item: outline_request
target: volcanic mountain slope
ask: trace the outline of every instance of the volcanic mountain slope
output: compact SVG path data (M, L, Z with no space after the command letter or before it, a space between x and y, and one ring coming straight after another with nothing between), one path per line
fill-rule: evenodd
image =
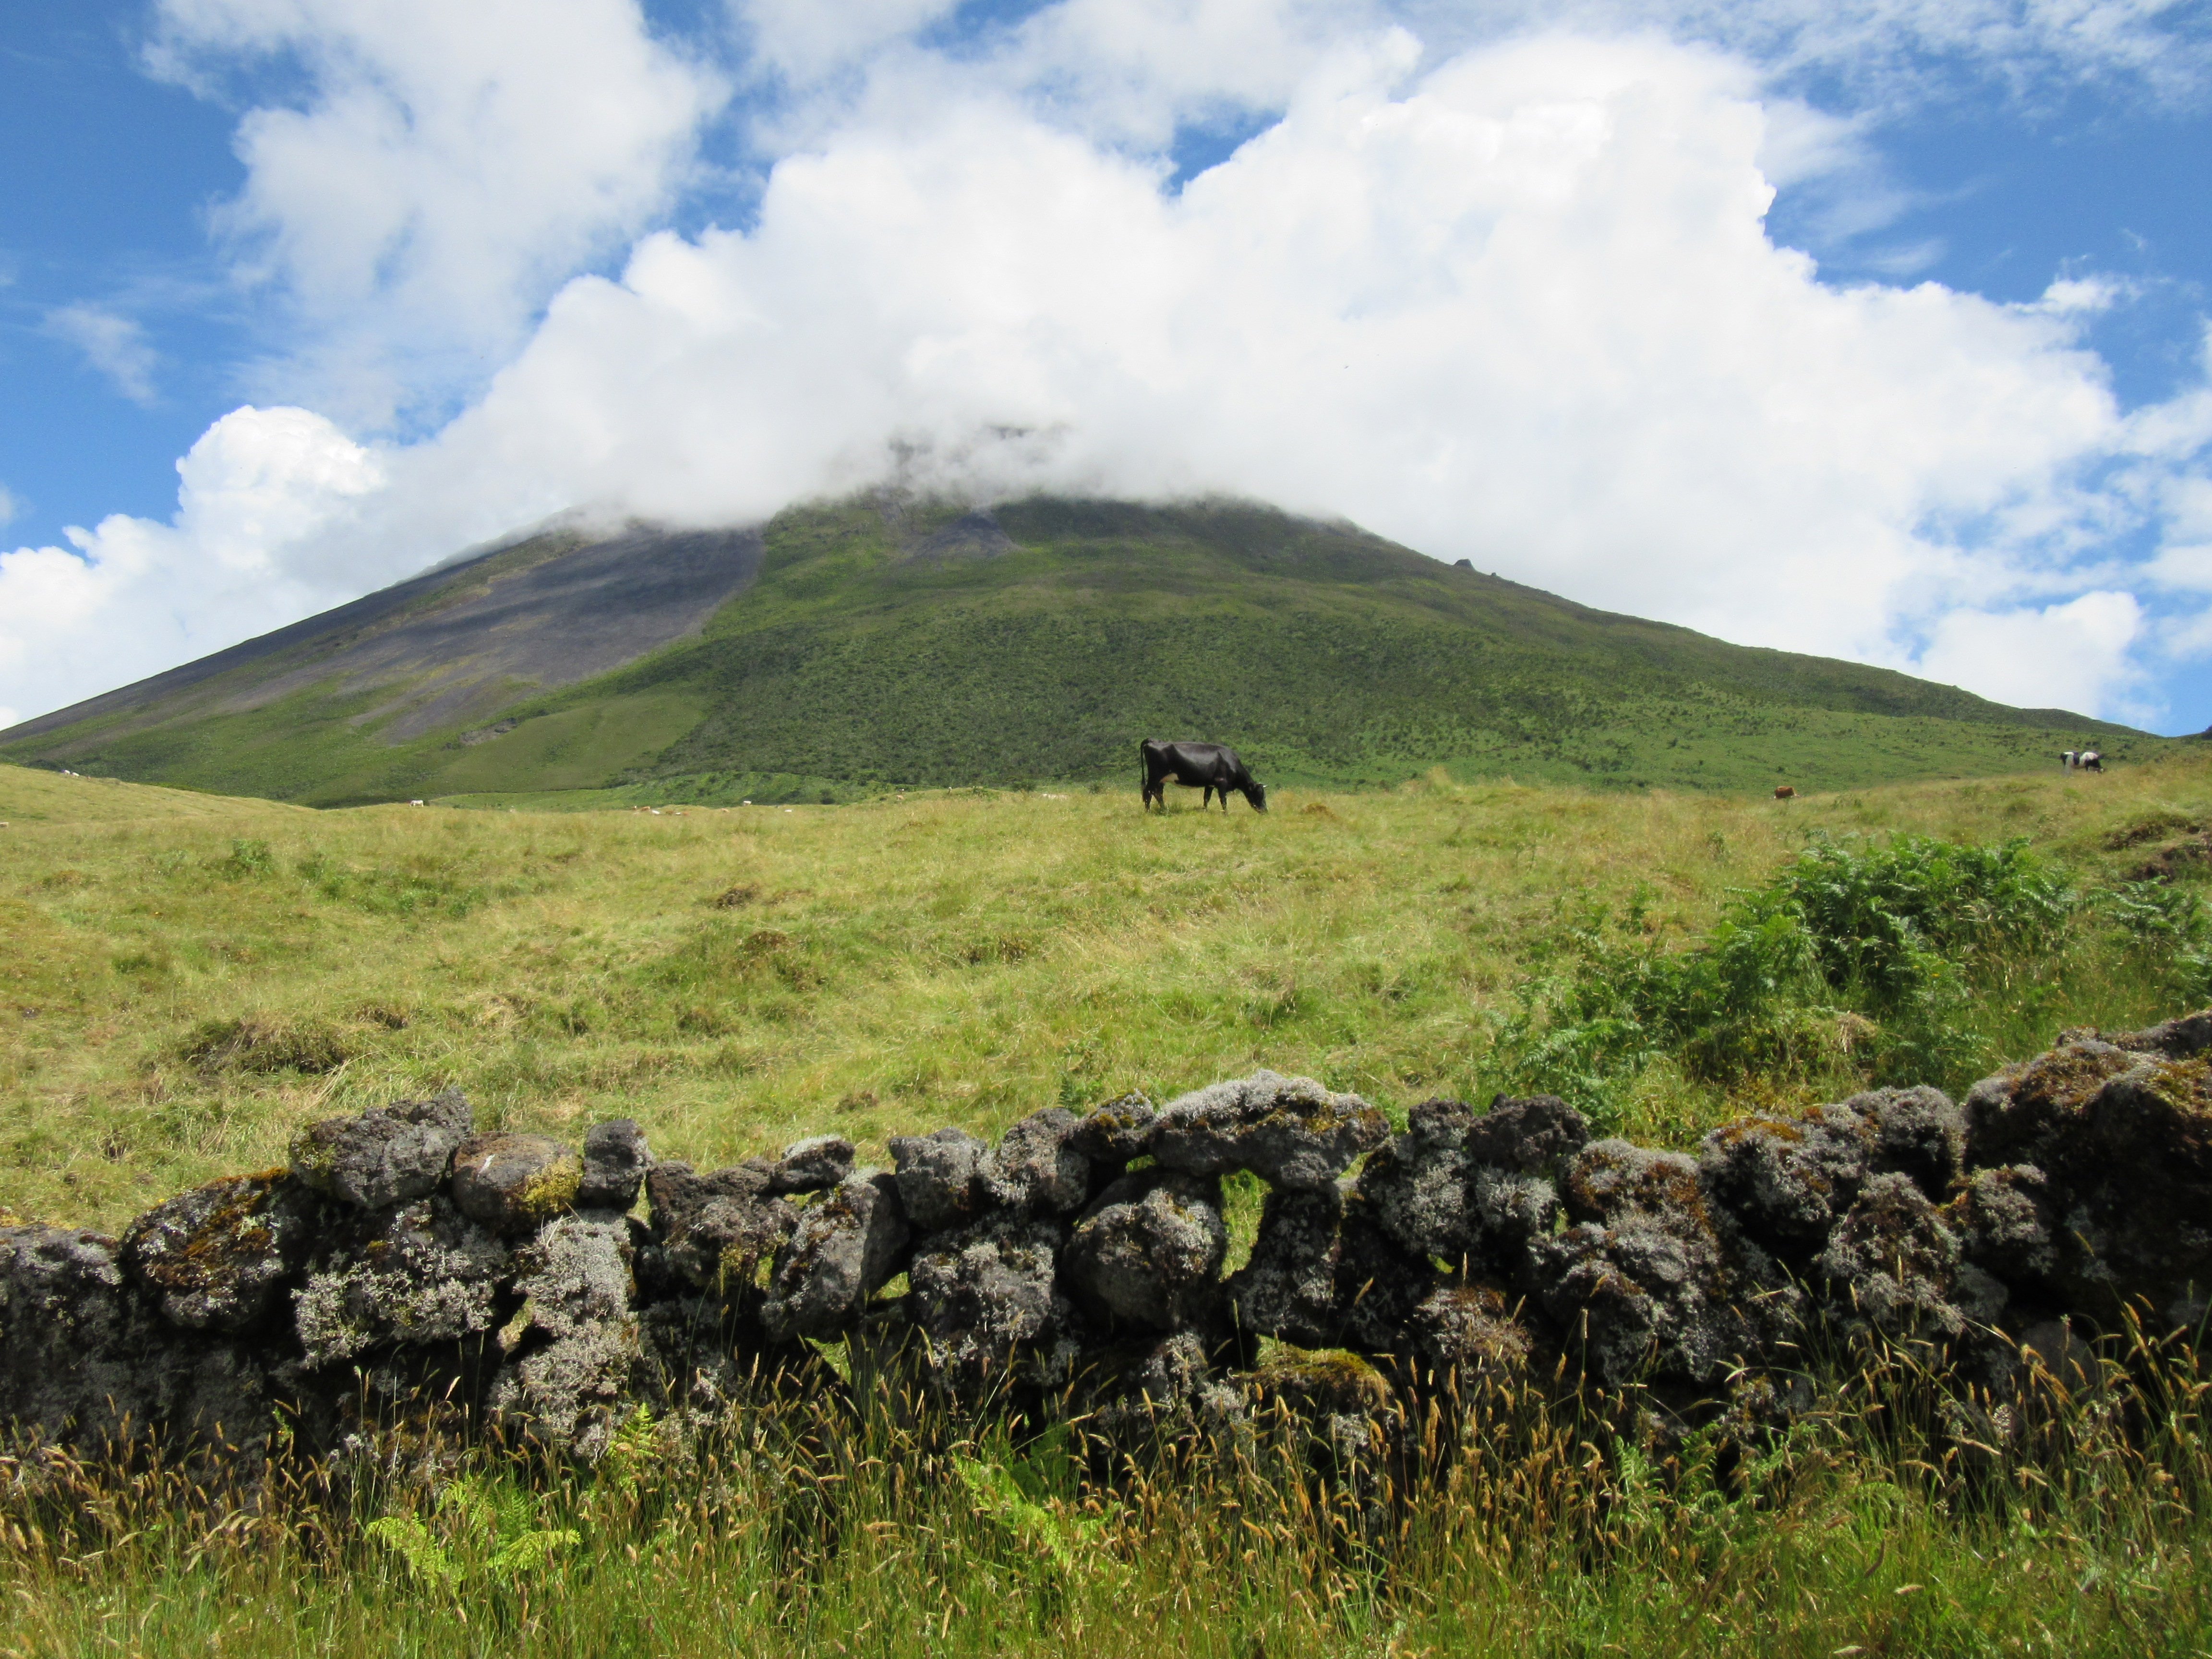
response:
M1894 672L1829 659L1730 646L1683 629L1599 611L1462 566L1447 566L1357 529L1233 501L1163 506L1035 498L981 512L874 496L788 510L757 531L552 532L419 577L293 627L0 733L0 757L100 775L325 805L416 796L486 799L616 789L624 799L816 799L885 785L995 784L1133 776L1141 736L1207 736L1237 744L1270 781L1339 785L1395 781L1431 767L1625 787L1829 788L1906 777L1992 774L2045 765L2087 738L2122 759L2161 741L2057 710L2021 711Z

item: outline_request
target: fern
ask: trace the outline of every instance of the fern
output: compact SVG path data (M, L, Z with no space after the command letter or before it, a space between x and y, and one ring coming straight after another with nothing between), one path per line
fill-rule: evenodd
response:
M1103 1530L1102 1522L1057 1513L1032 1499L1013 1472L998 1464L957 1456L954 1464L978 1514L997 1523L1019 1544L1041 1553L1064 1577L1076 1576L1079 1545L1096 1544Z
M419 1583L452 1588L459 1576L451 1556L421 1519L410 1516L381 1516L368 1522L365 1535L392 1550L402 1558L411 1576Z
M561 1552L582 1543L579 1531L539 1526L542 1499L477 1474L458 1477L438 1494L436 1509L451 1518L459 1539L442 1539L422 1519L411 1516L387 1516L369 1522L365 1535L399 1554L416 1581L453 1592L478 1578L499 1586L543 1569ZM477 1547L457 1549L454 1544L465 1540Z

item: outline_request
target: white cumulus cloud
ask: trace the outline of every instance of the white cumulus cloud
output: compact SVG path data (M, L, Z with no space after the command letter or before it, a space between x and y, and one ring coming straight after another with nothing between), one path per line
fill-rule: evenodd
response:
M243 407L216 422L179 463L179 511L168 524L120 514L66 532L70 546L21 547L0 556L0 680L9 701L42 710L92 696L159 667L192 659L350 596L363 576L389 580L403 571L330 558L331 532L384 481L380 462L321 416L302 409Z
M290 305L300 337L284 380L352 420L378 423L415 402L470 383L510 351L544 295L581 264L619 246L667 205L691 159L697 125L726 95L715 76L650 36L635 0L158 0L157 68L173 76L206 86L240 64L297 64L304 80L296 100L257 103L240 121L235 143L247 182L220 218L246 253L246 275L271 285Z
M1792 648L1901 660L1900 625L1944 605L2020 597L2110 504L2075 480L2124 435L2102 370L2063 316L1938 288L1827 287L1808 258L1767 240L1763 112L1752 78L1732 59L1657 44L1555 38L1473 52L1413 76L1410 41L1385 34L1307 81L1277 126L1172 197L1156 163L1061 131L1008 100L977 100L854 124L775 169L752 231L647 238L619 281L579 279L481 403L404 465L423 489L454 493L499 476L538 511L580 496L684 521L740 519L882 476L895 449L925 452L921 477L981 495L1034 488L1168 494L1223 489L1351 517L1416 546L1613 606Z
M2000 701L2022 707L2124 710L2140 688L2141 669L2130 659L2130 649L2144 632L2143 609L2130 593L2097 590L2062 604L1993 611L1962 610L1948 612L1936 622L1931 641L1916 665L1917 672L1932 679L1965 686Z
M774 145L749 219L689 234L651 227L684 182L720 81L652 35L633 1L160 0L170 72L217 79L234 63L290 52L304 68L297 99L257 98L239 133L249 182L228 215L299 331L285 376L319 410L253 408L227 416L188 456L174 522L121 519L0 558L0 698L41 710L223 644L562 509L726 523L898 475L981 498L1036 489L1160 496L1225 491L1352 518L1413 545L1598 604L1755 642L1907 666L1997 697L2112 713L2153 708L2145 653L2204 648L2137 596L2212 591L2197 555L2212 387L2124 415L2082 331L2119 291L2094 272L2062 272L2039 301L2009 306L1930 283L1836 283L1767 232L1776 183L1874 174L1875 125L1777 88L1865 49L1889 98L1916 62L1948 53L2002 79L2177 81L2196 60L2154 4L2065 9L2035 0L1588 7L1532 35L1533 14L1273 0L1062 0L950 47L929 44L953 9L923 0L828 9L744 0L760 143ZM1178 191L1167 149L1192 122L1267 128ZM392 411L436 406L458 385L476 389L443 428L410 439ZM1837 201L1875 227L1893 207ZM617 275L589 270L627 241Z

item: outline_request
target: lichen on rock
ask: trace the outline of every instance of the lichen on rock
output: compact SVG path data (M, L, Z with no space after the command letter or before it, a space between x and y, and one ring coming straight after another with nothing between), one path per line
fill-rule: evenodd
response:
M454 1149L451 1191L455 1203L472 1220L507 1236L524 1236L573 1207L582 1184L583 1162L568 1146L547 1136L525 1133L490 1133L471 1137Z
M1202 1176L1248 1170L1279 1188L1314 1190L1329 1186L1360 1156L1383 1144L1389 1126L1380 1112L1356 1095L1334 1093L1312 1079L1288 1078L1264 1069L1243 1079L1218 1083L1178 1097L1161 1111L1146 1143L1159 1165Z
M1226 1255L1228 1241L1218 1181L1171 1170L1148 1170L1129 1174L1109 1184L1081 1215L1063 1257L1063 1277L1078 1295L1104 1317L1160 1330L1191 1324L1212 1314L1218 1298L1216 1276Z
M828 1339L842 1335L858 1318L867 1299L902 1267L910 1232L893 1176L880 1170L855 1171L801 1213L796 1226L775 1257L761 1314L772 1334Z
M157 1295L163 1315L180 1327L236 1334L256 1325L274 1307L286 1282L302 1267L315 1241L319 1205L306 1185L282 1170L219 1180L180 1194L137 1218L124 1236L123 1256L132 1274Z
M290 1151L292 1172L308 1186L365 1208L386 1208L427 1196L445 1180L453 1153L471 1132L473 1114L459 1089L450 1089L430 1099L398 1102L349 1116L323 1120L307 1125L293 1137Z

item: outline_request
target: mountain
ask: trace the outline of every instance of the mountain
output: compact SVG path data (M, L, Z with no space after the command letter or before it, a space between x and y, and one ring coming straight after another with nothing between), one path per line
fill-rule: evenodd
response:
M1140 737L1207 737L1236 744L1268 781L1331 785L1394 782L1429 769L1631 787L1816 789L2040 768L2087 738L2118 759L2149 754L2165 740L2058 710L2018 710L1884 669L1722 642L1681 628L1599 611L1467 567L1445 565L1356 528L1229 501L1165 506L1037 497L981 511L877 496L788 510L757 530L544 533L450 565L204 659L1 732L0 757L102 775L322 805L409 799L836 799L871 787L1134 779Z

